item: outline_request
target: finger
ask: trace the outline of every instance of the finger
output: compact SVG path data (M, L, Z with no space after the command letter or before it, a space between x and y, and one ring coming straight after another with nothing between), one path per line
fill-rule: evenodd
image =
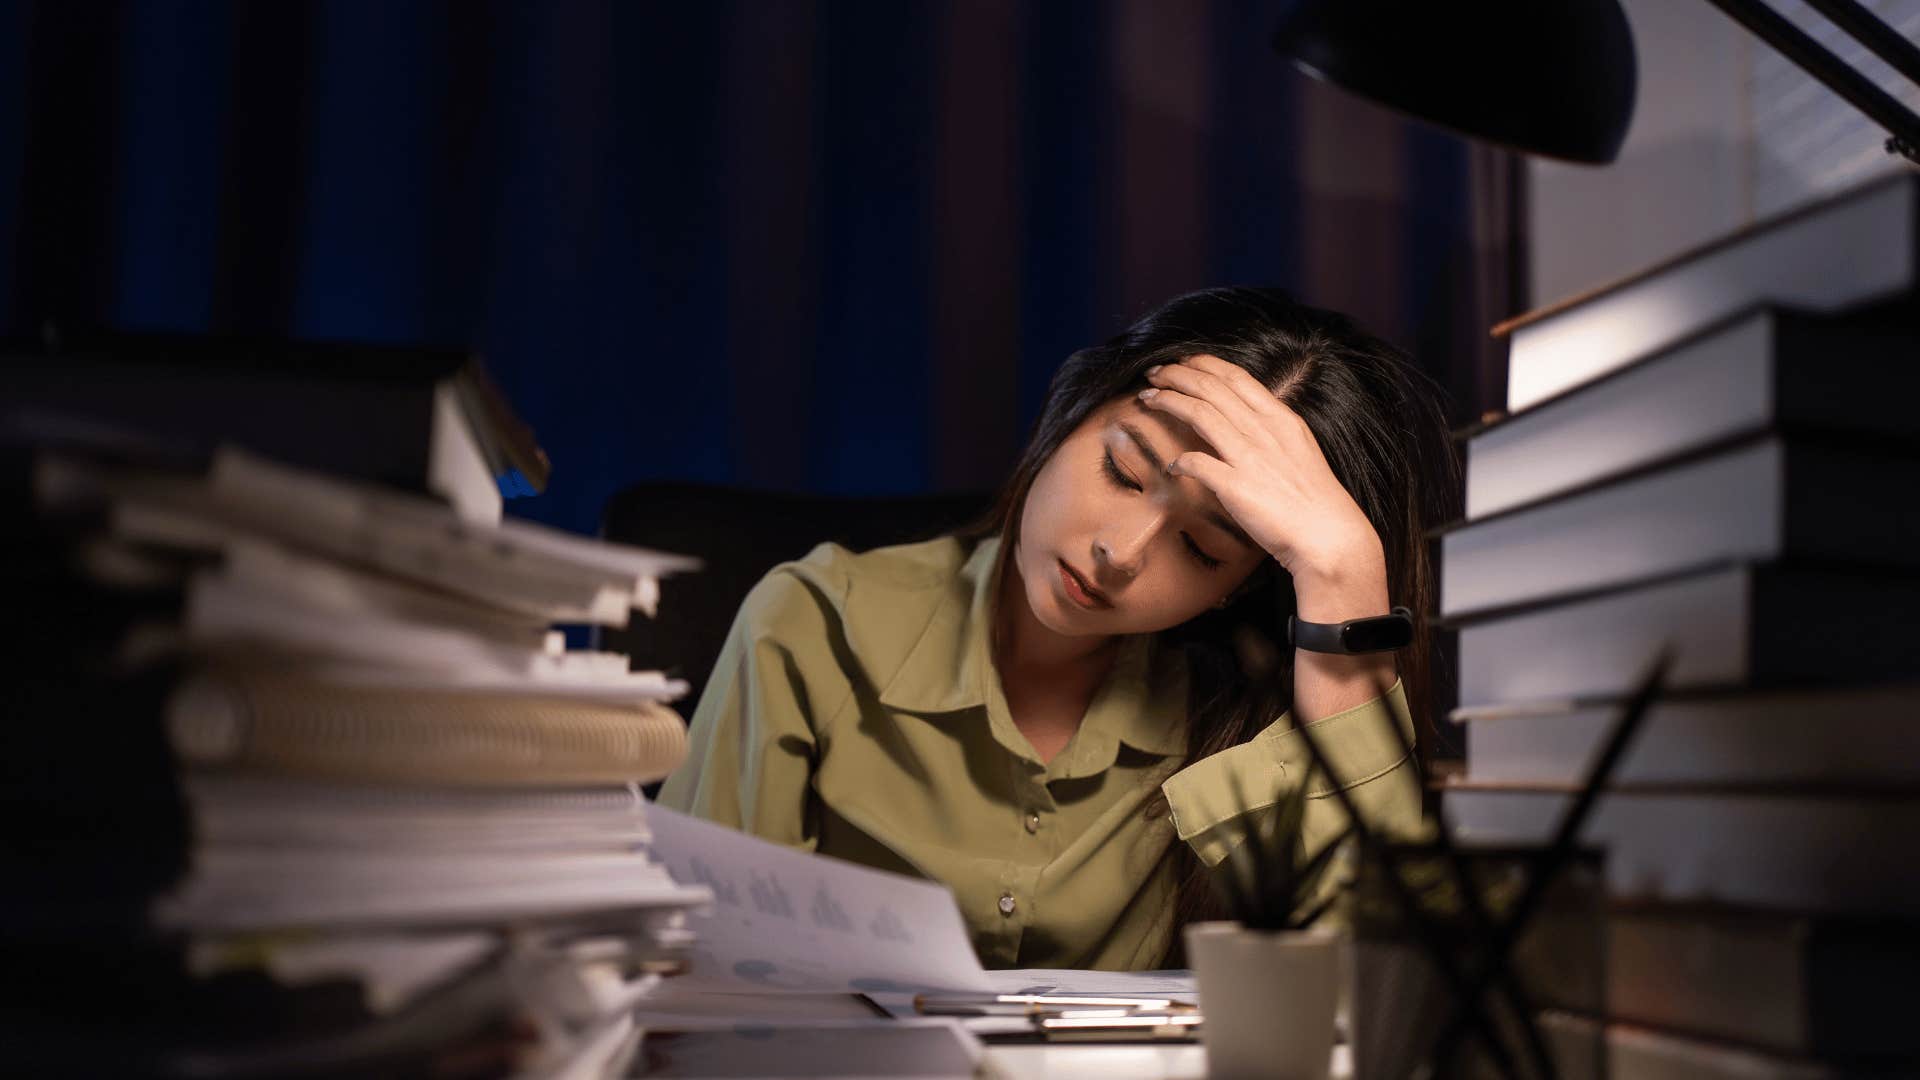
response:
M1238 397L1263 418L1262 429L1276 438L1297 447L1309 442L1317 446L1317 442L1305 420L1284 400L1244 369L1210 354L1195 354L1186 362L1219 377Z
M1270 423L1245 404L1236 393L1221 380L1189 364L1182 363L1161 366L1148 372L1149 382L1158 388L1169 388L1212 405L1216 411L1246 437L1264 436Z
M1239 460L1249 444L1246 435L1223 416L1212 402L1169 388L1150 388L1140 392L1139 399L1145 407L1167 414L1187 424L1222 457L1231 460Z
M1312 445L1316 452L1320 451L1317 437L1312 431L1310 426L1300 414L1284 401L1274 397L1273 402L1275 409L1273 426L1268 429L1281 438L1289 439L1301 445Z
M1223 491L1231 481L1232 467L1218 458L1198 451L1189 451L1176 456L1167 466L1168 473L1175 476L1190 477L1204 486L1224 503Z
M1210 354L1201 353L1188 357L1186 363L1217 378L1254 412L1263 416L1276 416L1276 406L1285 407L1274 391L1245 369Z

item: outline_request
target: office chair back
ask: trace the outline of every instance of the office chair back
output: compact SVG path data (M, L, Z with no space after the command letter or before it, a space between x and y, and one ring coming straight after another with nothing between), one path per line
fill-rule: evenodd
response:
M599 647L628 654L637 669L662 669L691 683L691 693L676 706L690 717L713 667L737 609L751 588L776 564L801 557L819 543L831 540L856 551L933 538L969 522L991 507L991 494L929 495L860 498L777 493L707 485L662 482L634 485L610 498L603 514L601 534L605 539L700 557L706 569L664 581L657 616L650 619L637 612L627 628L601 630Z

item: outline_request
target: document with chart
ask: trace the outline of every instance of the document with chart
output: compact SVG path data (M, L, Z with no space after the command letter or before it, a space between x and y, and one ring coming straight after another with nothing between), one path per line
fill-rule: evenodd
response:
M690 951L694 970L673 980L688 989L805 993L992 992L992 985L980 965L951 892L942 885L787 848L653 804L647 808L651 855L680 883L705 885L715 895L710 914L688 916L697 939Z

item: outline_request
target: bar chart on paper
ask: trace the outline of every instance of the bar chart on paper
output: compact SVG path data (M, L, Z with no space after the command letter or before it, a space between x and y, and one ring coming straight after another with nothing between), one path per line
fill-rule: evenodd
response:
M693 969L684 978L687 989L773 993L989 992L992 987L975 954L951 892L944 886L778 845L655 805L650 807L651 853L680 882L705 885L715 896L710 912L689 918L698 940L691 950Z

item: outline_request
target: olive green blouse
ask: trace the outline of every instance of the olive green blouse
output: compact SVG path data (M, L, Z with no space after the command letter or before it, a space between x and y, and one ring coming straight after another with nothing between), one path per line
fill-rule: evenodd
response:
M1185 841L1211 867L1228 851L1226 822L1271 806L1284 786L1305 781L1309 756L1285 714L1247 743L1186 763L1186 668L1178 650L1155 648L1152 636L1126 638L1070 743L1045 765L1011 718L987 644L999 542L945 538L856 554L830 543L769 572L744 601L690 725L691 755L659 791L658 802L790 846L943 882L952 888L984 966L1140 969L1158 965L1168 944L1175 882L1169 845ZM1386 696L1316 722L1313 730L1365 815L1390 829L1412 827L1421 815L1416 771L1382 721L1387 708L1411 741L1411 720L1398 683ZM1307 807L1305 849L1315 850L1344 827L1344 815L1317 772ZM1251 805L1235 804L1233 777Z

